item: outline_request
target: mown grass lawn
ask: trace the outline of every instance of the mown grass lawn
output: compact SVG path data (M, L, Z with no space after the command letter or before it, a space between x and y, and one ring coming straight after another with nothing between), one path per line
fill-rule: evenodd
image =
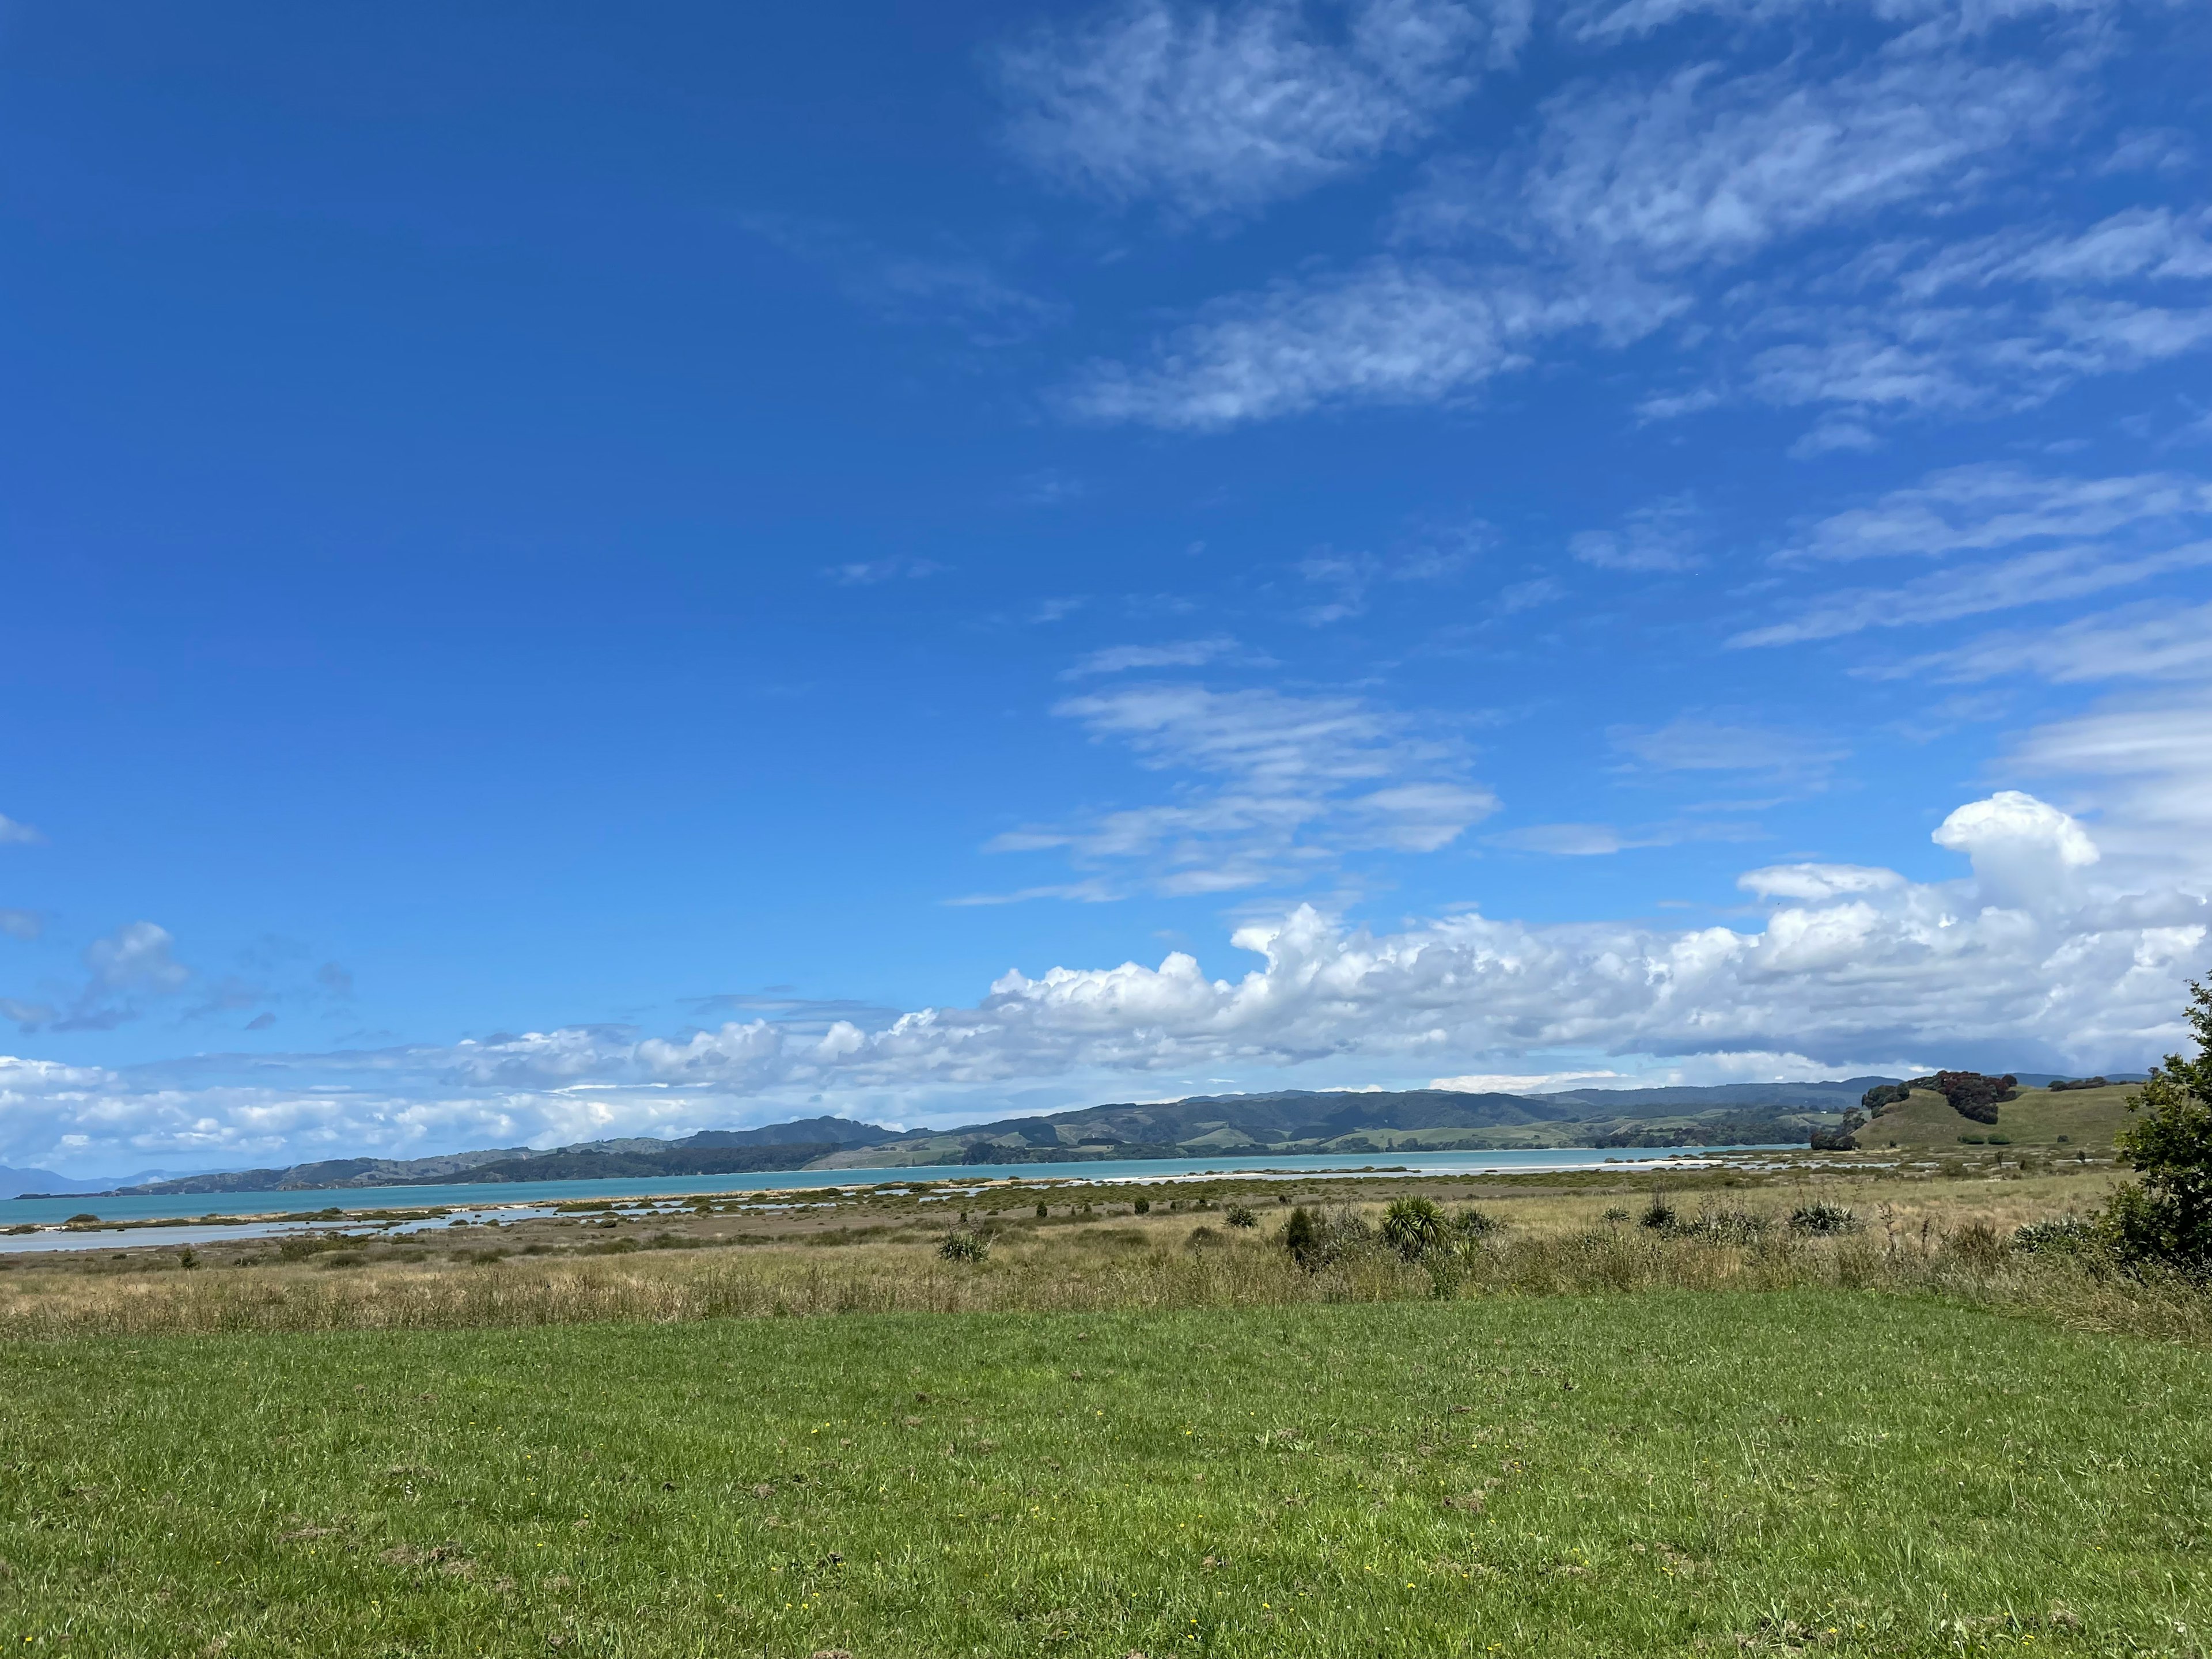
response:
M2212 1358L1896 1295L1810 1292L1532 1298L1155 1315L868 1316L493 1331L76 1341L0 1347L0 1632L14 1652L117 1655L1614 1655L1810 1645L1844 1653L2198 1651L2212 1599Z

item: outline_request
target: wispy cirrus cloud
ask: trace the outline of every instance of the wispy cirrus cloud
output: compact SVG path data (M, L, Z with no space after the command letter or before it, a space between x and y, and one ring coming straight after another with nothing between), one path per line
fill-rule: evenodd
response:
M1363 853L1437 852L1497 808L1495 795L1468 777L1463 747L1413 718L1352 696L1295 696L1269 690L1223 691L1193 684L1147 684L1066 699L1054 712L1082 726L1093 741L1126 746L1143 769L1176 778L1165 800L1086 812L1067 822L1029 826L995 836L987 849L997 853L1059 852L1107 883L1024 889L1036 896L1097 897L1135 887L1172 895L1240 891L1273 882L1301 882L1336 870L1346 858Z
M1744 400L1830 411L1798 441L1801 457L1876 446L1878 422L1936 414L1984 416L2041 402L2081 378L2124 373L2212 345L2203 210L2142 204L2076 228L2055 217L1960 238L1946 234L1964 210L2037 187L2033 158L2071 141L2095 115L2097 76L2112 40L2075 7L2014 7L2005 30L1966 8L1876 9L1891 33L1878 50L1710 57L1656 73L1607 66L1546 101L1517 143L1439 161L1393 216L1390 251L1215 300L1134 356L1093 362L1064 387L1060 407L1076 419L1206 431L1341 406L1455 404L1498 379L1581 350L1618 350L1662 331L1685 349L1689 383L1650 388L1638 404L1646 418L1665 419ZM1886 240L1839 262L1836 242L1880 227ZM1625 38L1626 25L1584 37Z
M1986 634L1959 647L1907 658L1863 665L1856 672L1871 678L1926 678L1952 683L1978 683L2009 676L2029 676L2061 684L2125 680L2182 680L2212 678L2212 603L2181 606L2148 600L2084 617L2043 630L2014 629Z
M845 227L781 216L756 214L743 221L748 229L787 254L823 270L847 299L888 322L950 325L962 330L978 346L1001 345L1028 338L1065 320L1070 313L1065 303L1035 294L1005 277L990 260L960 247L923 252L891 251Z
M1704 530L1704 517L1693 495L1684 493L1653 501L1625 515L1617 529L1583 531L1570 538L1569 552L1579 562L1605 570L1647 573L1677 572L1692 568L1701 562L1698 549Z
M1661 773L1728 773L1762 775L1777 780L1818 778L1850 754L1848 745L1819 733L1724 715L1682 714L1658 726L1616 726L1607 733L1610 744L1627 770Z
M1783 563L1846 562L1880 557L1945 558L1960 554L1985 553L2029 543L2094 538L2171 526L2212 525L2212 483L2179 474L2155 473L2091 478L2043 474L2010 465L1982 465L1940 470L1914 485L1890 491L1867 507L1849 509L1817 520L1775 556Z
M1808 567L1880 559L1933 561L1944 568L1896 584L1844 588L1794 601L1786 618L1735 634L1731 647L1767 647L1845 636L1867 629L1918 626L2052 602L2075 600L2212 563L2212 485L2171 473L2096 478L2042 476L2006 465L1951 469L1859 507L1820 520L1776 556L1781 564Z
M1203 431L1347 404L1417 405L1455 401L1499 374L1527 367L1543 342L1577 331L1616 345L1644 336L1688 301L1633 282L1573 287L1547 284L1523 269L1384 256L1344 274L1283 281L1261 292L1215 301L1138 365L1096 362L1081 372L1060 397L1061 409L1078 419Z
M1272 660L1263 655L1249 653L1233 638L1222 635L1152 645L1128 645L1104 647L1086 654L1059 676L1065 680L1150 670L1200 667L1226 661L1263 666Z
M1443 113L1470 94L1485 68L1510 65L1529 30L1529 0L1354 0L1343 9L1291 0L1251 0L1233 7L1133 0L1075 22L1043 27L1001 50L997 68L1012 110L1006 133L1014 150L1047 178L1121 204L1153 198L1192 218L1244 211L1315 188L1429 133Z
M871 586L899 580L919 580L944 573L949 567L925 558L900 555L878 560L849 562L826 568L823 574L843 586Z

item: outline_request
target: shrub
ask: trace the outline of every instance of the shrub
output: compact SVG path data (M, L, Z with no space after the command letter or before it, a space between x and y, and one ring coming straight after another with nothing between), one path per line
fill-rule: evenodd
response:
M2126 1103L2135 1119L2116 1139L2118 1155L2142 1177L2116 1190L2106 1208L2105 1224L2122 1254L2131 1260L2163 1261L2195 1270L2212 1266L2212 988L2192 982L2191 1007L2185 1015L2195 1032L2199 1051L2194 1060L2171 1054Z
M984 1236L975 1231L963 1230L947 1233L938 1247L938 1255L945 1261L959 1262L981 1262L988 1256L988 1241Z
M1187 1248L1201 1249L1222 1242L1224 1236L1208 1224L1201 1223L1193 1228L1186 1241Z
M1139 1215L1148 1214L1152 1207L1151 1200L1147 1198L1139 1197L1134 1200L1133 1209L1134 1213Z
M1300 1207L1294 1208L1278 1237L1298 1264L1311 1271L1366 1253L1374 1246L1376 1233L1355 1211L1340 1206L1333 1214Z
M1657 1231L1668 1231L1674 1228L1678 1221L1677 1211L1663 1194L1655 1193L1638 1219L1640 1226Z
M1048 1218L1049 1214L1048 1206L1044 1201L1039 1201L1035 1207L1035 1216L1040 1220Z
M1380 1233L1385 1245L1407 1261L1417 1261L1435 1251L1445 1241L1446 1225L1443 1212L1434 1201L1425 1197L1411 1196L1393 1200L1387 1210Z
M1225 1224L1231 1227L1241 1229L1250 1229L1257 1226L1258 1219L1256 1213L1250 1208L1242 1205L1231 1205L1224 1214Z
M1862 1096L1860 1105L1869 1115L1877 1116L1889 1106L1905 1102L1912 1091L1909 1084L1875 1085Z
M2016 1231L2012 1240L2014 1249L2027 1254L2071 1254L2092 1249L2100 1242L2100 1231L2094 1224L2079 1217L2069 1217L2027 1224Z
M2110 1086L2106 1077L2100 1075L2089 1078L2075 1079L2054 1079L2046 1087L2051 1093Z
M1766 1218L1740 1207L1701 1209L1695 1221L1686 1226L1678 1226L1673 1231L1717 1244L1744 1244L1753 1243L1763 1235L1768 1224Z
M1608 1223L1617 1224L1627 1221L1631 1218L1631 1213L1627 1209L1617 1206L1606 1209L1603 1218Z
M1814 1236L1834 1236L1861 1231L1862 1224L1850 1209L1820 1200L1793 1209L1789 1220L1792 1231Z
M1503 1231L1504 1223L1472 1206L1466 1206L1453 1213L1450 1219L1450 1226L1462 1239L1472 1240L1488 1237Z

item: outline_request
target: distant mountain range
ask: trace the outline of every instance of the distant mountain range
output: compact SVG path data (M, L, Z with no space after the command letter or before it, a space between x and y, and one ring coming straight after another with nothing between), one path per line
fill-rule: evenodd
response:
M116 1177L72 1178L41 1169L16 1169L0 1164L0 1201L27 1194L58 1196L111 1191L127 1184L161 1180L167 1172L149 1170L130 1176Z
M1869 1087L1901 1079L1868 1076L1832 1081L1645 1089L1583 1089L1541 1096L1431 1090L1396 1091L1282 1091L1109 1104L1045 1115L1010 1118L945 1130L900 1131L827 1115L741 1131L707 1131L673 1141L635 1137L544 1149L507 1146L416 1159L347 1159L144 1182L108 1190L161 1194L304 1191L571 1179L628 1179L802 1169L890 1169L931 1164L1078 1162L1102 1158L1201 1157L1255 1152L1352 1154L1552 1146L1658 1146L1808 1142L1813 1129L1833 1127ZM95 1188L33 1171L45 1193L76 1194ZM2027 1087L2049 1079L2021 1076Z

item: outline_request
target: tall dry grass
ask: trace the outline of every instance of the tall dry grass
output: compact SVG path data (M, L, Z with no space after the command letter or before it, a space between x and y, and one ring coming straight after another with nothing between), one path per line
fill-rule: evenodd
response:
M982 1263L944 1262L924 1246L855 1245L830 1250L769 1248L738 1252L671 1252L611 1258L514 1259L483 1266L381 1266L339 1271L297 1267L111 1275L17 1274L0 1286L0 1340L189 1334L519 1328L595 1322L668 1322L866 1313L1145 1310L1517 1295L1626 1295L1656 1290L1750 1293L1810 1288L1932 1295L2035 1315L2073 1328L2212 1346L2212 1294L2181 1277L2124 1273L2097 1255L2024 1255L1985 1225L1947 1233L1877 1229L1836 1238L1808 1238L1773 1226L1750 1238L1662 1235L1630 1225L1597 1226L1551 1236L1510 1232L1426 1267L1370 1249L1308 1273L1265 1236L1227 1237L1204 1248L1082 1236L1004 1243Z

